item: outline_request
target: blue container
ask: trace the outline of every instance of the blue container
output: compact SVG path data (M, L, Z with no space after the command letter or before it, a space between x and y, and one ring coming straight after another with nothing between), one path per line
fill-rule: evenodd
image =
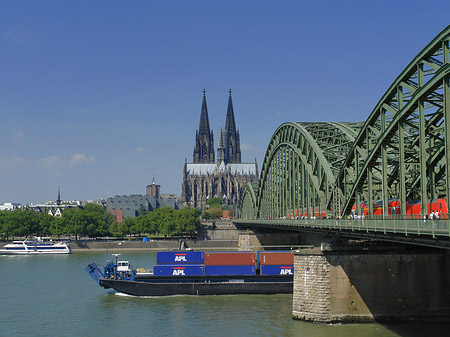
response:
M205 275L209 276L220 275L218 276L239 275L255 275L255 266L251 265L228 265L212 266L209 265L205 266Z
M148 242L149 238L148 240L148 237L143 237L142 240L144 242Z
M157 252L157 264L204 264L204 259L205 257L204 252L196 251L172 251L168 252Z
M153 268L154 275L163 276L204 276L204 265L199 265L185 264L183 265L155 265Z
M294 275L294 269L293 265L261 265L261 275Z

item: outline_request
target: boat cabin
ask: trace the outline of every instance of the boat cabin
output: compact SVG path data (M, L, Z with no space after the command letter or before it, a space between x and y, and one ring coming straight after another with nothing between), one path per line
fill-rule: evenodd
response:
M117 264L117 271L120 272L131 272L131 267L129 262L127 261L118 261Z

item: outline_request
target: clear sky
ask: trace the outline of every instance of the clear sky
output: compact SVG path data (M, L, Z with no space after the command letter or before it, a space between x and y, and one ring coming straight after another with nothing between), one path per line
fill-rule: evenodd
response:
M145 0L122 1L0 0L0 202L40 202L56 199L59 185L63 200L86 200L126 194L143 194L154 174L162 192L181 194L182 175L184 160L192 161L195 133L199 125L203 87L206 91L209 115L217 146L220 124L225 122L229 87L232 91L236 123L240 131L243 162L252 162L256 157L260 168L271 136L279 125L288 121L363 121L400 72L437 34L450 24L450 1L233 1L157 1Z

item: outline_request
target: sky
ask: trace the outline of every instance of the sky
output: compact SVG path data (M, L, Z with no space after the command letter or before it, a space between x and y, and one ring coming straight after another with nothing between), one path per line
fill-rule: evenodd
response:
M56 199L59 185L62 200L86 200L111 197L117 195L144 194L153 177L163 193L181 194L184 161L192 161L196 129L199 125L203 88L206 92L210 125L214 133L216 150L220 126L225 124L229 89L231 88L236 122L240 135L243 162L257 161L260 170L271 136L283 122L346 121L364 121L387 89L404 68L435 36L449 25L450 1L330 1L160 1L144 0L122 1L109 0L49 1L0 0L0 202L37 203Z

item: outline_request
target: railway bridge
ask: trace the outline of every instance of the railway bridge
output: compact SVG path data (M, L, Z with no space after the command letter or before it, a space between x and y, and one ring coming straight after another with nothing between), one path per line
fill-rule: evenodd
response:
M269 233L297 238L291 245L313 243L312 249L299 249L295 256L295 283L293 313L294 318L328 322L337 321L396 319L439 319L450 320L450 254L450 224L448 205L450 188L450 25L440 33L405 67L372 110L360 115L368 117L363 122L287 122L277 128L270 140L263 163L259 183L246 185L243 194L240 217L234 222L239 226L253 231L250 235ZM318 236L318 240L297 239L303 234Z

